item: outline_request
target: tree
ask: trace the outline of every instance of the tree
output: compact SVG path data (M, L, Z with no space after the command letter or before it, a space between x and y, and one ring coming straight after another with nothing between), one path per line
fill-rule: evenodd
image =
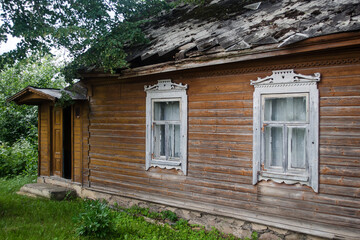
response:
M170 7L166 0L0 0L0 18L2 22L0 26L0 43L7 40L7 34L21 38L21 42L18 45L17 49L0 56L0 70L7 63L11 64L20 59L24 59L30 53L35 51L48 52L52 47L57 48L63 47L69 50L71 56L74 60L66 67L65 76L67 81L71 81L77 69L82 66L93 66L109 71L126 66L124 48L138 44L143 44L147 41L139 26L147 19L162 10Z
M30 138L36 141L37 137L37 107L21 105L20 106L13 103L6 104L6 98L14 94L24 88L30 85L36 87L51 88L63 88L65 85L64 77L60 73L61 65L55 65L55 59L49 56L40 57L36 55L17 62L17 63L12 66L5 66L4 68L0 73L0 142L5 142L12 144L22 138Z

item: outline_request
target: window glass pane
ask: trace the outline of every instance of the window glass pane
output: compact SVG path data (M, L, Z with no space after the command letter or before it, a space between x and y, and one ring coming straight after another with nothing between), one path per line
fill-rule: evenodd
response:
M165 125L155 125L154 128L154 157L166 156L165 155Z
M305 139L306 129L304 128L289 128L288 131L288 142L289 140L288 147L289 155L291 163L291 168L300 168L304 169L305 167L306 152L305 149L306 149L305 144Z
M176 158L180 157L180 125L176 125L170 124L169 127L169 154L168 154L170 158Z
M282 166L283 152L283 128L281 127L274 127L266 126L265 129L265 160L267 164L268 165L273 166L280 167Z
M306 96L298 96L296 97L288 97L284 98L278 97L269 97L265 98L265 102L264 119L267 121L306 121Z
M178 124L156 124L158 125L154 125L154 156L155 158L164 157L168 160L171 158L176 158L180 157L180 125Z
M167 102L155 102L154 105L154 120L180 120L179 101L171 101Z

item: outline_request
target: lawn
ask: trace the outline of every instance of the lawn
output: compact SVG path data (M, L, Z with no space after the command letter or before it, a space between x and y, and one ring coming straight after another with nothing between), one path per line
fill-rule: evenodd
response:
M16 193L22 185L35 181L36 177L16 177L18 178L8 179L0 178L0 239L110 239L139 239L158 240L162 239L195 240L204 239L202 240L238 239L233 236L228 236L221 233L215 229L211 231L205 231L203 227L189 225L185 219L179 219L172 211L165 211L161 213L157 213L151 212L147 209L135 207L129 209L125 209L118 207L110 208L103 202L77 199L64 201L54 201L46 199L34 198L18 195ZM258 238L255 235L253 239Z
M16 194L20 187L27 183L35 181L36 177L19 177L7 180L3 178L0 178L0 239L34 239L38 240L43 239L78 239L74 233L75 226L72 220L73 216L80 213L82 209L82 201L78 200L68 201L52 201L45 199L37 199L19 195Z

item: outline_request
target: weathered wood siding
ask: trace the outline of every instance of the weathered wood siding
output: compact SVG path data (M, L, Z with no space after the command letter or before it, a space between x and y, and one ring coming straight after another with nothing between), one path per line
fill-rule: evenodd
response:
M72 130L73 128L72 135L72 166L73 174L72 178L74 182L81 182L81 175L82 153L82 120L83 116L81 114L81 103L75 103L72 107ZM78 118L77 115L77 111L79 114Z
M89 135L89 105L86 101L81 104L81 122L82 120L81 127L82 131L81 146L82 149L81 154L81 167L82 165L81 183L85 186L89 186Z
M125 195L187 208L206 210L213 213L228 215L272 225L304 229L311 233L317 230L342 233L344 231L360 234L360 69L359 49L342 53L322 53L258 61L173 74L165 74L143 78L121 80L97 77L87 79L87 83L92 86L92 95L90 99L90 139L90 187L108 189ZM270 70L294 68L296 72L306 74L321 73L321 81L318 86L320 95L320 153L319 194L315 193L307 186L279 184L272 182L261 182L253 187L252 182L252 99L254 90L249 81L272 74ZM152 169L145 171L145 100L144 85L155 84L157 79L171 78L174 82L188 84L188 175L184 176L174 170Z
M39 175L46 176L50 176L51 152L51 135L50 137L51 130L50 125L51 127L51 113L50 104L48 103L44 103L40 105L38 109L39 113L38 126L39 148Z

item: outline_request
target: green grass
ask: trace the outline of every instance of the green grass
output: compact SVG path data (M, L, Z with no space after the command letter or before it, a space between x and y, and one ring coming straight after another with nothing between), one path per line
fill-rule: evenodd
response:
M80 214L82 207L82 201L77 200L69 201L52 201L45 199L38 199L22 196L16 194L20 187L27 183L36 181L34 177L17 177L12 179L8 179L0 178L0 239L78 239L74 232L75 227L72 219L75 214Z
M136 207L126 209L118 207L118 212L108 208L104 203L98 202L84 201L79 199L68 201L54 201L46 199L37 199L16 194L20 187L27 183L36 181L34 177L17 177L12 179L8 179L0 178L0 239L97 239L92 236L85 236L94 232L98 229L108 229L95 224L109 224L108 220L111 216L111 231L108 233L102 232L96 236L105 236L101 239L108 239L131 240L139 239L150 240L172 239L185 240L205 240L238 239L231 235L225 235L215 229L211 231L207 231L202 227L189 225L185 219L178 219L175 213L168 211L164 211L160 213L151 212L147 209ZM162 224L149 223L143 216L154 219ZM77 235L84 229L91 230L84 236ZM251 239L257 239L256 236Z

